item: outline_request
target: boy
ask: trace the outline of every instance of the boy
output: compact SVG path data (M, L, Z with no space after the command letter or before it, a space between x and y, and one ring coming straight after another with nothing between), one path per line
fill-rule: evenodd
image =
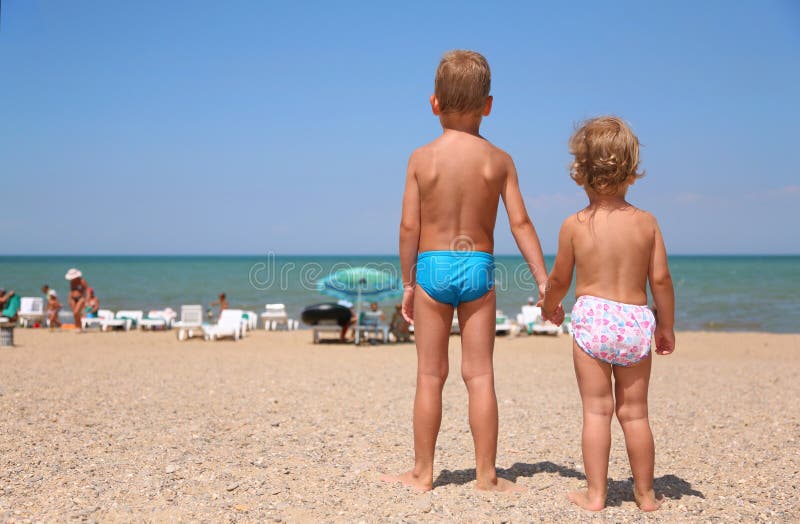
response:
M226 293L223 292L218 295L218 300L211 302L210 307L219 306L218 319L221 315L222 311L229 308ZM211 314L209 309L209 311L209 317Z
M639 161L639 141L621 118L599 117L588 121L576 131L570 141L570 150L574 157L570 175L586 192L589 202L587 207L566 219L561 229L558 250L542 309L543 316L560 324L564 317L557 305L570 287L574 267L576 272L576 301L572 314L574 367L583 406L582 450L588 489L568 494L570 500L584 509L598 511L606 507L607 475L611 439L610 424L614 412L623 430L634 482L634 499L643 511L657 510L662 502L654 493L654 443L648 417L647 395L651 368L651 338L655 335L656 353L670 355L675 349L674 318L674 293L663 240L656 217L626 202L627 189L644 174L637 172ZM647 281L659 312L658 324L647 305Z
M492 107L489 66L484 57L475 52L458 50L446 53L436 71L435 92L430 99L433 114L439 117L444 132L437 139L413 152L408 165L400 231L400 255L404 290L402 308L405 318L414 324L418 359L417 382L413 420L415 459L414 469L398 476L385 476L383 480L400 482L422 491L432 490L434 450L441 420L443 386L448 374L448 343L453 313L457 312L461 332L462 350L461 375L468 389L470 426L473 435L476 458L476 487L481 490L516 491L514 483L497 477L495 466L498 432L498 416L492 360L495 331L495 292L493 288L493 234L500 197L504 201L514 237L543 295L546 271L538 237L525 209L514 165L511 157L480 136L479 129L483 116L488 116Z

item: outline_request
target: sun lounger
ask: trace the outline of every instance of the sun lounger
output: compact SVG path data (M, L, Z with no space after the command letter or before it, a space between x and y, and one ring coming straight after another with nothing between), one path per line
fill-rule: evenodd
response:
M217 323L212 325L202 325L203 333L206 340L216 340L225 337L229 337L238 340L242 336L244 328L243 319L243 310L225 309L221 313Z
M335 339L338 340L340 337L342 331L342 327L337 324L333 323L320 323L312 326L312 342L315 344L319 343L321 339L320 335L324 333L332 333L336 335Z
M102 318L100 325L102 331L108 331L117 328L121 328L128 332L131 329L135 329L143 316L143 312L140 310L119 310L113 318ZM98 310L98 317L99 317L102 310ZM84 325L83 318L82 320L82 325ZM85 319L90 321L93 319Z
M252 311L243 311L243 316L246 321L247 325L247 330L253 330L257 329L258 321L258 316L256 312Z
M365 334L368 340L370 335L380 336L383 343L388 342L389 326L381 321L382 311L366 311L362 312L360 321L355 327L355 343L358 345Z
M44 300L40 297L22 297L18 314L19 323L23 327L28 327L37 321L42 322L44 321Z
M96 317L87 318L85 316L81 318L81 328L85 329L97 326L102 329L105 321L114 321L114 314L112 311L104 309L99 309ZM126 323L122 321L115 326L110 327L124 327Z
M144 316L143 311L139 310L121 310L117 312L115 318L117 319L130 320L130 324L128 329L134 329L138 328L140 323Z
M202 305L181 305L180 320L174 323L173 327L178 328L177 335L178 340L182 341L195 336L199 336L204 334L202 327L203 321L203 310Z
M505 335L511 333L513 326L506 315L500 310L496 310L496 318L495 331L497 335Z
M142 330L170 329L176 317L176 313L170 307L163 310L150 310L147 315L138 322Z
M265 330L276 330L282 326L289 330L297 329L299 322L296 320L289 318L286 311L285 304L266 304L265 308L265 312L260 315L264 325Z

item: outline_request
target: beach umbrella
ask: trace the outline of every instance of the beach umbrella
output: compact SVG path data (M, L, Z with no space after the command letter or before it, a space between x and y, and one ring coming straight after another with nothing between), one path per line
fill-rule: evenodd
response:
M343 269L334 272L317 282L317 289L319 293L335 297L344 300L355 301L357 305L357 319L360 315L361 301L366 300L373 302L378 302L402 295L403 290L400 280L389 273L375 268L362 266Z

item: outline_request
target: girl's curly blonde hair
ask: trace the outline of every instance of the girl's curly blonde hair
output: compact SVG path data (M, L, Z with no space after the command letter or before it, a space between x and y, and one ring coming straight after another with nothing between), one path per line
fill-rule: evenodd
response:
M613 195L617 189L631 177L640 178L644 176L644 171L637 172L639 161L639 141L628 126L622 119L612 116L603 116L585 121L575 132L569 140L569 149L574 158L570 168L570 176L577 183L600 195Z

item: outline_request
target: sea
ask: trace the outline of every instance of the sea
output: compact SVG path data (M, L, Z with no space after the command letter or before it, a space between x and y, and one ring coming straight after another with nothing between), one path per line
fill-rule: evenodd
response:
M56 289L65 304L68 286L64 276L69 267L79 268L99 298L103 309L160 309L168 306L178 311L181 304L201 304L207 307L223 291L232 307L261 312L267 303L285 303L290 316L297 318L307 305L337 300L317 293L315 283L337 269L356 266L367 266L399 275L398 256L277 256L269 254L258 256L0 256L0 287L14 290L22 296L41 296L40 288L44 283ZM671 256L669 261L676 292L676 330L755 331L782 333L800 333L800 256ZM498 255L496 259L497 308L514 318L529 296L535 295L535 286L522 257ZM389 315L396 300L386 300L380 307ZM571 291L564 304L569 309L574 301ZM553 257L547 257L548 268L552 266Z

